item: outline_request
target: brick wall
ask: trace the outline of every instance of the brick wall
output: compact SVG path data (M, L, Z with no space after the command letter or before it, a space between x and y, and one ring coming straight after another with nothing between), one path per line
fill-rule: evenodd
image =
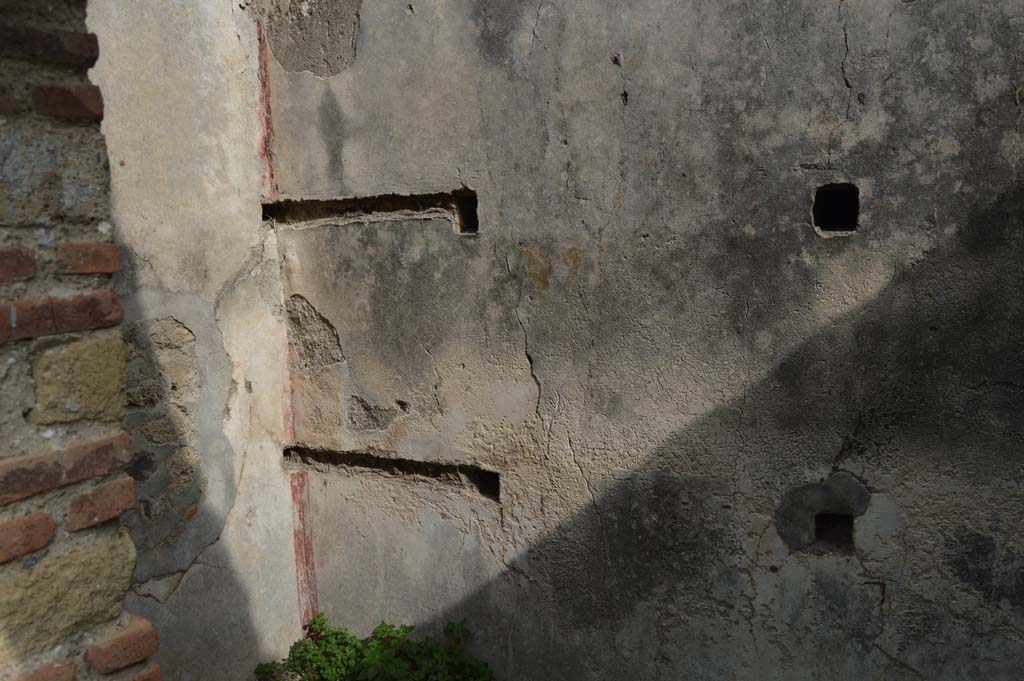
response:
M135 565L135 549L120 519L136 502L135 481L124 472L133 459L124 429L126 352L119 327L123 314L111 282L121 263L109 220L109 169L100 124L104 112L101 92L88 81L87 71L97 58L97 42L85 29L85 0L0 0L0 431L4 436L0 451L0 679L64 680L105 678L155 681L160 678L159 666L147 662L157 650L158 638L151 624L122 610Z

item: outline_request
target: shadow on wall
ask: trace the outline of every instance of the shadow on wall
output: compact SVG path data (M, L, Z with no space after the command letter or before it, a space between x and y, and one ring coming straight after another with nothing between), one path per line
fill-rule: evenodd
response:
M676 432L654 451L645 467L597 482L593 504L522 554L501 577L471 595L428 626L466 616L483 652L504 679L664 679L857 678L916 679L1015 678L1024 661L1024 551L1020 550L1024 508L1019 483L1024 453L1024 192L1015 192L973 212L958 234L900 272L872 302L808 339L742 398ZM867 508L829 507L828 494L808 493L799 517L812 524L818 513L853 522L852 552L836 546L835 527L817 527L819 541L805 550L788 549L777 532L791 530L792 514L776 513L788 490L844 470L863 481L871 495Z
M249 678L258 661L279 655L300 632L295 610L295 577L287 478L272 466L280 461L281 414L274 411L286 385L260 353L278 342L273 323L257 327L253 320L278 314L276 249L260 219L258 132L258 52L252 4L90 3L89 25L98 35L101 57L93 73L109 99L104 123L112 170L113 221L126 266L115 283L125 312L127 427L135 457L130 470L137 481L139 507L126 519L139 556L125 607L152 621L161 637L158 659L165 678L175 681ZM173 96L176 91L195 93L185 98Z
M127 312L125 321L127 417L126 422L134 456L129 472L137 481L139 504L127 519L139 556L125 607L153 621L162 638L158 660L168 681L196 681L214 678L243 678L238 669L240 650L247 659L259 640L248 597L230 552L217 544L236 495L231 449L221 430L225 407L236 386L226 390L211 375L217 349L211 350L208 345L221 342L213 320L178 319L171 311L148 305L138 286L133 266L126 268L117 284ZM179 624L180 613L190 613L193 621L189 627ZM121 250L130 258L131 251L124 245Z
M10 618L0 630L0 667L0 679L30 671L35 678L155 678L148 662L153 644L146 627L129 629L119 612L132 555L128 540L121 541L116 515L132 501L132 488L121 477L120 426L129 432L134 459L127 468L137 482L138 508L125 514L137 551L134 582L125 608L155 623L162 644L155 658L163 663L163 679L228 678L228 669L197 673L178 668L182 649L208 653L237 649L239 640L256 641L248 600L230 563L207 549L217 541L226 510L205 501L215 485L220 498L233 499L233 477L222 483L200 474L199 460L225 453L206 451L207 443L227 447L203 435L202 415L211 401L227 402L227 388L212 397L198 373L196 336L171 315L141 320L137 277L127 268L116 279L128 366L124 386L121 381L120 309L109 294L109 276L118 266L109 244L110 174L106 142L99 134L105 104L86 74L96 61L96 37L88 34L85 0L0 0L0 66L4 73L0 110L0 240L23 256L23 272L3 272L4 298L14 300L2 333L6 363L1 394L8 447L19 455L5 457L3 521L16 520L18 533L4 535L1 600ZM169 610L183 582L204 579L212 570L219 573L217 597L193 606L197 625L188 642L174 641L168 634ZM65 359L53 362L44 383L41 360L45 353ZM214 617L231 635L202 629ZM131 250L118 238L119 250L130 264ZM127 392L127 414L122 425L122 388ZM210 417L219 426L222 405ZM47 452L57 442L63 443L62 451ZM42 406L53 412L41 418Z

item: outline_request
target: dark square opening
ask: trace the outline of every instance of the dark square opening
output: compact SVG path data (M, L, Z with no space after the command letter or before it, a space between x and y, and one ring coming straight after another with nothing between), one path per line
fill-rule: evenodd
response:
M821 186L816 190L812 209L814 225L823 232L853 232L857 230L859 217L859 189L856 185L849 183L834 183Z
M500 476L498 473L481 469L471 478L481 495L496 502L500 502Z
M853 515L822 513L815 516L815 531L816 545L819 549L848 552L852 552L854 544L854 520Z
M472 190L464 189L454 191L452 194L456 209L458 221L458 233L463 234L477 234L479 230L479 223L477 210L478 206L478 202L476 194Z

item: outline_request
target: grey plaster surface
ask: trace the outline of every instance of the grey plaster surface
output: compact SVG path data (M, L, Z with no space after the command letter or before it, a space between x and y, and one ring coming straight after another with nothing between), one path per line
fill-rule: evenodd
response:
M361 635L383 618L430 627L464 616L500 679L1012 679L1024 663L1021 447L1024 436L1024 200L1017 177L1024 155L1019 74L1024 1L935 0L538 2L363 2L351 65L324 79L287 62L321 40L316 32L269 41L273 172L281 200L327 200L474 190L479 200L479 234L459 236L446 216L427 210L260 224L257 7L94 3L113 177L114 221L133 263L140 317L157 319L186 299L202 309L180 314L205 350L198 361L212 382L203 410L205 472L219 471L222 496L203 501L176 586L156 570L129 603L161 627L161 662L169 679L245 679L256 661L282 655L298 632L291 507L283 450L294 444L418 460L475 465L501 473L501 503L437 480L326 466L311 469L312 530L321 609ZM855 521L852 554L791 549L775 523L787 493L845 472L862 481L871 497ZM860 225L854 235L824 237L811 226L811 200L818 185L853 181L861 191Z
M462 521L481 500L441 499L396 478L387 494L358 485L352 471L323 472L315 536L323 609L364 634L377 614L430 626L465 615L481 650L505 679L909 679L1012 678L1023 662L1019 485L1024 374L1021 283L1022 202L1017 176L1022 150L1019 62L1024 5L1017 2L649 2L626 3L504 2L363 4L356 58L347 70L327 80L271 66L275 177L283 199L329 199L473 189L479 197L480 233L469 243L427 220L278 225L288 288L308 300L337 330L345 360L334 369L337 411L309 438L327 447L496 465L502 476L501 516ZM853 496L853 554L806 552L786 545L775 522L788 493L845 471L864 483L869 497ZM829 239L810 224L814 189L831 182L854 182L861 197L859 231ZM345 401L362 389L370 406L408 400L415 408L370 434L350 432ZM412 565L424 563L453 578L442 588ZM473 549L457 553L446 538L457 531ZM491 395L508 395L497 412Z
M147 339L140 361L165 379L156 392L196 391L176 407L179 418L159 427L160 441L175 445L148 451L136 447L135 475L141 504L129 522L139 552L134 583L125 607L155 623L161 642L156 658L169 681L249 678L257 661L282 656L301 630L296 600L290 493L281 460L285 435L283 397L287 392L286 328L276 243L261 218L260 195L257 32L251 13L236 3L151 2L125 3L95 0L88 3L88 27L98 35L101 56L90 76L103 92L105 111L103 126L111 167L111 222L125 264L116 284L129 327ZM195 340L166 357L161 356L168 329ZM130 413L126 426L136 444L139 430L146 431L145 413ZM130 374L128 391L145 393L147 387Z

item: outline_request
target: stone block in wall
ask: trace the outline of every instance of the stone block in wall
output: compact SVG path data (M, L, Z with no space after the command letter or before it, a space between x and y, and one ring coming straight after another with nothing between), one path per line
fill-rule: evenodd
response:
M0 224L32 226L61 220L86 222L106 219L109 215L109 177L104 140L97 125L65 125L34 117L19 117L8 120L0 130L0 158L6 159L0 168Z
M200 471L199 413L202 392L196 336L182 321L173 317L126 323L123 327L126 353L126 383L128 406L127 426L135 453L135 461L130 470L137 483L139 511L127 519L136 537L143 537L147 546L172 545L193 525L207 481Z
M199 379L195 337L189 329L174 318L165 318L143 323L126 324L124 336L127 354L126 383L129 407L152 408L163 401L182 406L197 402L199 394Z
M144 422L141 428L141 432L149 442L155 445L170 444L178 442L186 431L183 430L183 426L187 427L183 417L180 413L173 416L169 415L158 416Z
M100 122L103 117L103 102L101 93L97 87L89 83L71 83L60 85L49 85L36 87L32 94L33 107L36 113L72 122Z
M0 575L0 668L7 667L22 655L54 645L81 629L98 625L113 619L120 613L124 594L129 585L135 562L135 548L125 531L76 549L61 555L45 558L26 571L9 571Z
M49 544L53 537L55 528L52 517L46 512L36 512L0 524L0 564L38 550Z
M106 421L119 421L124 415L123 379L125 358L122 336L116 331L107 331L94 334L80 340L43 351L33 361L36 403L32 413L32 421L39 424L65 423L84 419Z
M123 475L73 499L71 505L66 527L70 531L78 531L118 517L122 513L135 505L136 499L135 482L133 478Z
M72 662L68 661L60 661L37 669L24 676L19 677L14 681L75 681L75 668Z
M14 26L0 23L0 56L10 58L70 67L83 71L93 65L98 57L98 43L95 35L89 33L49 29L41 29L20 25Z
M1 0L3 23L8 25L27 26L38 32L56 32L93 37L87 31L86 20L87 0ZM38 57L32 61L45 61Z
M33 250L25 247L15 246L0 248L0 284L8 283L30 279L34 276L36 269L35 254Z
M126 435L122 434L81 443L62 450L39 452L0 461L0 506L55 488L103 475L130 462L131 456Z
M110 290L102 290L65 298L52 297L0 303L0 344L16 340L109 327L120 323L123 313L115 293Z
M22 112L24 108L15 98L5 95L0 95L0 116L6 116L18 114Z
M61 333L102 328L120 323L123 314L114 292L109 290L102 290L68 298L50 298L57 333Z
M155 654L158 648L158 637L155 629L149 621L139 617L133 617L128 626L94 645L86 652L86 661L91 668L100 674L108 674L145 660Z
M56 260L58 272L66 274L105 274L120 271L120 257L117 245L113 243L60 243L56 250Z

